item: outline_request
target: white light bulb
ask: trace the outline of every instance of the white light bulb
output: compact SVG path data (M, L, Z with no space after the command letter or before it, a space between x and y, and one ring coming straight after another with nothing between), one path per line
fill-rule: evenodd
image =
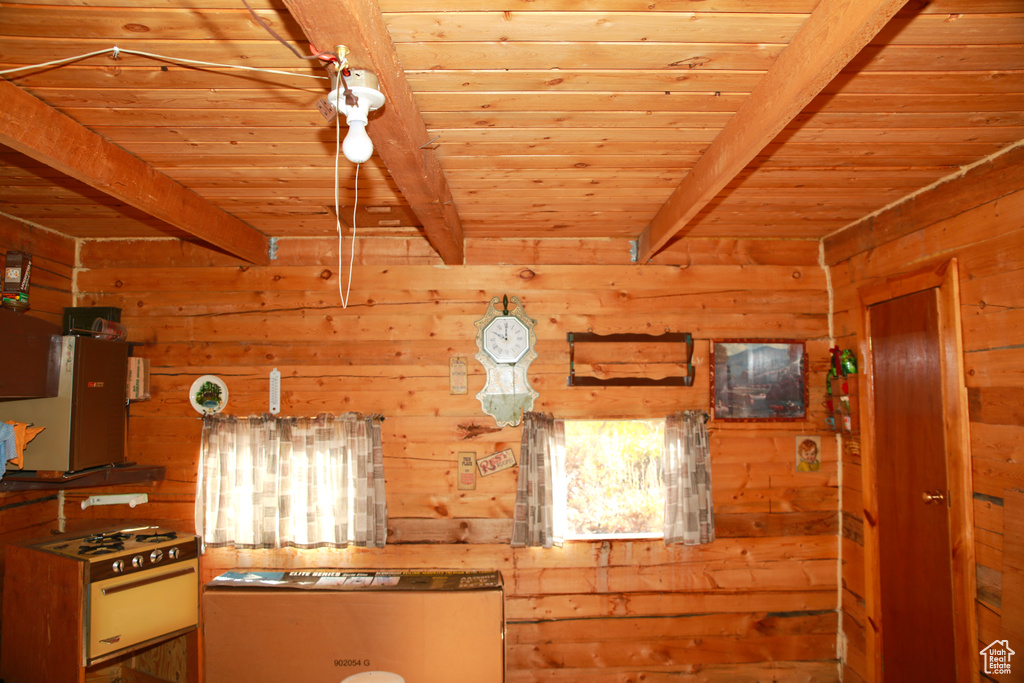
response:
M342 150L346 158L353 163L360 164L369 160L373 153L373 144L370 138L366 132L366 122L357 120L350 119L348 122L349 130L342 144Z
M340 114L344 113L349 130L342 144L342 150L346 158L353 163L360 164L369 160L373 153L373 144L366 131L369 113L380 108L385 102L384 96L376 89L359 85L353 85L348 92L355 97L355 104L350 104L341 89L336 89L329 94L328 101L335 106Z

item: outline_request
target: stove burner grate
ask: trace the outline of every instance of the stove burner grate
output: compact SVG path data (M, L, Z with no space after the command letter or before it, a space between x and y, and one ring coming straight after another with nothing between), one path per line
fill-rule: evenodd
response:
M82 556L94 556L114 553L124 550L125 547L123 542L106 543L90 545L83 544L78 550L78 554Z
M82 544L93 544L106 545L116 543L122 543L131 538L131 534L118 531L119 532L96 533L82 539Z
M82 539L81 544L76 553L81 556L92 556L109 554L125 550L125 542L131 538L131 534L123 532L106 532L93 534Z
M170 531L161 531L148 534L136 534L135 539L141 543L153 543L177 539L177 533L174 531L168 530Z

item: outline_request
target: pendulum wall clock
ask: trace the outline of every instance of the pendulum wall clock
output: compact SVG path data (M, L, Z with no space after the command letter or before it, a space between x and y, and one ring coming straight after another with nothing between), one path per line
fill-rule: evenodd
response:
M534 401L539 395L529 384L527 376L528 366L538 356L535 350L536 338L534 327L537 322L527 316L520 300L516 297L511 298L513 309L509 311L510 297L506 296L500 300L496 297L492 298L483 317L475 322L477 329L476 342L479 349L475 357L483 366L486 372L486 382L484 388L476 395L484 412L494 417L498 426L517 426L521 421L523 413L533 410Z

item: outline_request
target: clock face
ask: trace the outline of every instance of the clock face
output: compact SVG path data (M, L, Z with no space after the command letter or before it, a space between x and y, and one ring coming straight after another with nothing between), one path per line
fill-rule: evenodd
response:
M529 331L523 322L512 316L498 316L491 321L483 331L482 345L484 350L498 363L515 363L524 356L529 348Z

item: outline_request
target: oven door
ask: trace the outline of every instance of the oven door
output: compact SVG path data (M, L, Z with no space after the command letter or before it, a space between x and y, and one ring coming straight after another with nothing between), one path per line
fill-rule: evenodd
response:
M88 614L85 637L87 662L91 663L107 655L144 642L194 627L198 624L198 559L191 559L90 584Z

